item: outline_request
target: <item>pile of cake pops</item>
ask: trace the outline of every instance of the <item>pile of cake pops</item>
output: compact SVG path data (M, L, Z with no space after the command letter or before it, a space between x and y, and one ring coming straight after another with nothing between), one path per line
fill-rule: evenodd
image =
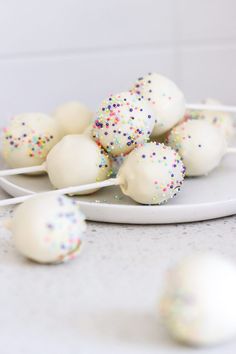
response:
M184 95L174 82L159 74L154 73L138 79L129 91L111 95L103 101L95 114L79 102L70 102L58 107L51 116L38 113L23 114L13 117L9 126L4 129L2 148L3 156L7 164L12 169L0 172L1 176L24 173L43 173L47 172L52 185L59 190L74 186L81 186L76 194L87 194L95 192L102 185L98 182L109 180L108 185L115 184L120 185L122 192L138 203L145 204L161 204L174 197L181 188L185 177L206 175L218 166L223 156L228 152L228 144L235 131L232 118L229 113L206 111L186 111L186 105ZM206 101L206 105L217 105L218 101ZM93 184L93 188L89 188L89 184ZM82 191L82 185L86 185Z
M123 193L138 203L146 205L159 205L173 198L180 190L185 177L189 177L206 175L216 168L225 154L236 150L227 148L235 132L232 116L224 111L217 112L212 108L219 106L218 102L210 100L199 106L201 110L187 110L184 95L174 82L159 74L154 73L138 79L129 91L111 95L103 101L95 114L79 102L70 102L60 106L50 115L39 113L26 113L15 116L4 130L2 138L2 154L10 169L0 172L0 176L12 175L25 173L34 176L46 172L55 190L48 193L48 203L43 195L35 196L19 208L19 217L14 217L12 229L16 236L18 248L25 255L35 260L43 262L58 262L74 256L80 247L81 239L74 236L74 223L79 231L78 235L82 235L84 228L84 218L81 213L77 213L74 206L70 206L61 194L90 194L96 192L99 188L114 185L119 185ZM31 196L1 200L0 205L19 203ZM33 232L35 221L39 227L37 233ZM48 211L49 205L54 213L49 217ZM24 240L31 236L32 244ZM48 207L42 212L44 203ZM67 232L62 232L63 224ZM55 250L47 255L47 250ZM25 223L29 218L32 223Z
M226 153L236 152L234 148L228 148L235 133L235 129L232 116L223 109L217 111L216 107L222 107L218 101L207 100L197 107L187 106L182 92L171 80L159 74L154 73L138 79L129 91L111 95L103 101L95 114L79 102L70 102L60 106L50 115L39 113L26 113L13 117L8 127L4 128L2 139L2 154L10 169L0 172L0 176L20 174L29 174L33 177L46 172L55 190L45 193L0 201L0 205L4 205L24 202L16 210L8 226L12 233L15 245L19 252L28 258L39 263L56 264L75 258L80 252L86 228L85 218L75 200L62 194L94 194L99 188L114 185L119 185L123 193L138 203L146 205L159 205L173 198L180 190L185 177L194 177L207 175L218 166ZM210 345L227 339L236 334L236 313L234 303L236 291L235 266L226 260L213 256L207 255L189 258L178 265L170 272L161 301L161 316L170 334L179 341L193 345Z

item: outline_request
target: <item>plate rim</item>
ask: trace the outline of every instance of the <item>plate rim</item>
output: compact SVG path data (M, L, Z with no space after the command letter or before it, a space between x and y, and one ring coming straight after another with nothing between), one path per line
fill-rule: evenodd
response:
M191 208L195 207L200 206L208 207L221 205L231 203L236 203L236 198L231 198L233 199L229 199L226 201L221 201L213 202L184 204L180 205L169 205L165 203L160 205L147 205L141 204L143 205L137 204L131 205L123 204L119 205L119 204L106 203L102 202L97 202L79 201L78 199L78 203L84 205L88 206L91 205L98 207L106 208L111 207L119 209L120 208L136 208L141 209L145 208L145 210L148 209L152 209L155 207L163 207L170 210L178 208L179 209L188 207ZM13 188L16 188L16 185L8 180L8 179L4 177L0 177L0 184L3 189L5 188L1 185L7 185ZM30 190L20 186L17 186L17 188L23 192L28 195L31 195L38 194L31 191ZM44 191L46 192L40 192L42 193L46 193L51 191ZM7 192L10 195L9 193Z

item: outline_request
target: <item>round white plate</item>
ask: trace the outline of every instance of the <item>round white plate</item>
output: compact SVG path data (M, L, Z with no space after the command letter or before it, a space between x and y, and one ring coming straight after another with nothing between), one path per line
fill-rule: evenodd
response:
M220 167L219 167L208 176L197 178L186 179L181 192L174 198L166 204L158 206L148 206L140 205L134 202L129 198L124 196L118 187L112 187L106 188L88 196L75 197L78 201L82 210L86 216L87 220L118 223L147 224L156 224L171 223L190 222L217 218L236 214L236 157L232 155L224 158ZM19 175L6 178L0 178L0 184L2 188L12 196L17 196L51 190L52 187L47 176L24 176Z

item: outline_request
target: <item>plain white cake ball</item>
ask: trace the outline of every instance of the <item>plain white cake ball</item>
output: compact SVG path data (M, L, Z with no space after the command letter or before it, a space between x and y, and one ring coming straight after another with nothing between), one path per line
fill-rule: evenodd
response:
M169 147L162 144L151 142L135 149L125 158L125 160L121 166L117 176L120 182L120 186L123 193L131 198L135 201L142 204L160 204L175 196L180 189L184 179L185 169L181 160L177 152Z
M61 136L59 132L58 127L54 119L47 115L40 113L25 113L13 117L9 125L3 129L2 144L2 154L8 166L13 168L33 166L42 164L51 148L60 140Z
M226 152L226 142L224 137L220 130L206 120L194 120L190 119L178 125L172 129L167 139L167 144L177 151L182 158L186 169L186 176L199 176L208 174L219 165L222 158Z
M236 294L236 267L231 261L220 256L211 254L205 254L201 255L194 255L183 260L178 264L169 272L161 301L161 315L168 331L177 340L192 345L200 346L205 345L213 345L231 338L236 335L236 308L235 304Z
M104 149L112 155L116 156L127 153L134 149L138 145L148 141L150 135L154 126L155 118L152 110L145 101L137 97L134 93L128 92L123 92L116 95L112 95L107 99L103 101L98 111L93 127L93 138L102 145Z
M73 134L80 134L84 132L91 122L93 117L93 113L83 104L77 101L71 101L73 102L68 102L61 105L57 107L53 114L53 116L57 122L63 136Z
M27 258L40 263L60 263L75 258L80 250L84 232L86 228L85 219L78 206L72 198L46 193L31 197L17 208L14 214L10 228L12 232L14 243L18 251Z
M153 130L151 136L153 138L157 137L163 134L169 130L180 121L183 117L185 113L185 100L184 96L182 92L177 86L174 82L162 75L155 73L151 73L144 77L140 77L132 90L134 92L141 97L145 99L153 110L156 118L156 122Z
M189 110L187 113L187 117L191 118L192 119L201 119L206 120L214 125L219 128L224 135L227 141L230 142L235 135L235 126L232 115L230 113L217 111L201 110L203 111L193 111ZM206 99L205 101L204 99L204 104L209 105L221 105L221 102L213 99Z
M85 135L67 135L51 150L46 159L46 169L48 173L50 181L54 187L58 188L58 189L67 187L93 183L105 180L110 176L111 170L111 164L107 153L101 148L91 139ZM79 193L80 194L88 194L94 192L93 190Z

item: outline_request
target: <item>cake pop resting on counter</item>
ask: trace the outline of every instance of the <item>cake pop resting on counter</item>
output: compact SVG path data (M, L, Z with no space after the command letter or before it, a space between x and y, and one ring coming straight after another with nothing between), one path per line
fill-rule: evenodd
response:
M81 245L83 238L83 234L86 228L85 219L76 202L72 199L61 195L40 194L30 198L17 208L15 211L9 227L10 231L12 232L14 244L19 252L26 257L37 262L44 263L60 263L75 258L80 251Z
M231 338L236 335L236 309L235 305L236 289L236 268L233 262L218 255L211 254L211 253L193 255L182 260L169 271L162 297L161 296L160 310L163 321L168 331L173 338L181 342L194 346L213 345Z

